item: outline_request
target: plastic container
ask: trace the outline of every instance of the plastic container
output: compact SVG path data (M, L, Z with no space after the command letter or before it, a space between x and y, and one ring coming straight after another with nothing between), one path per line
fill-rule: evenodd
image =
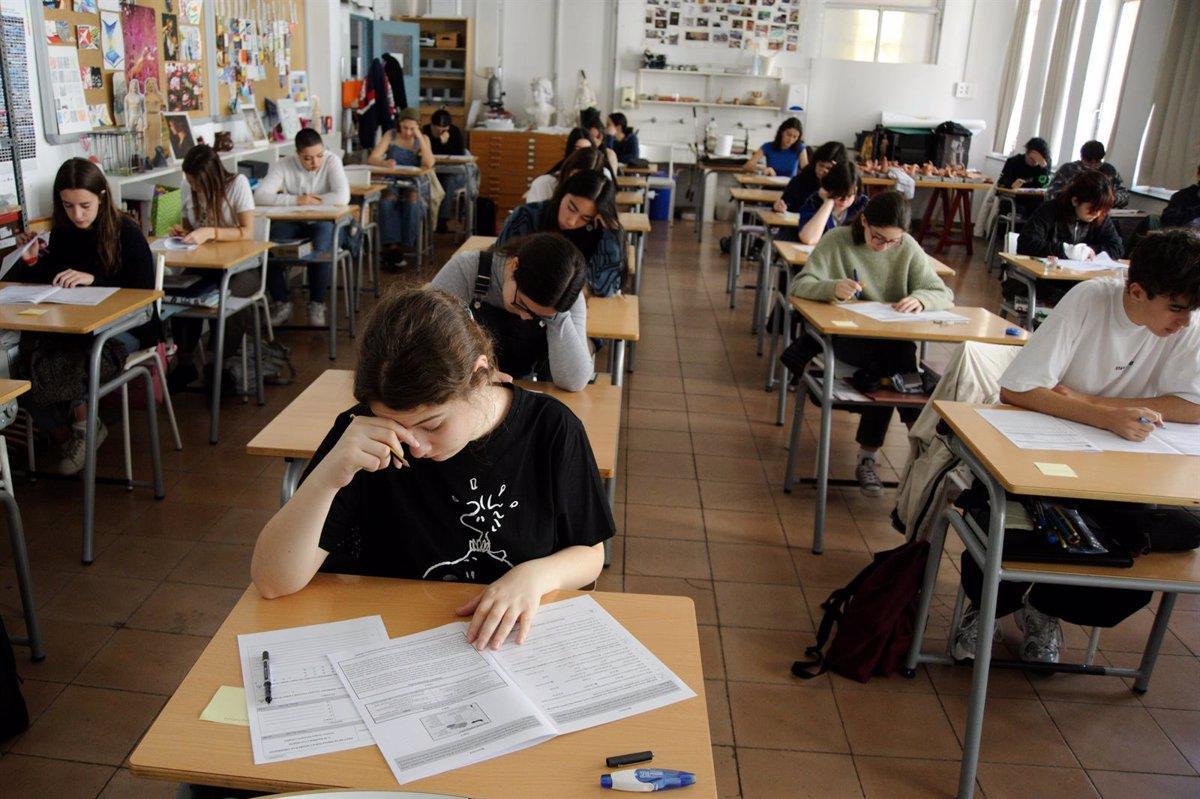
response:
M671 205L671 195L672 189L668 188L655 188L648 205L648 215L650 220L655 221L669 221L669 217Z
M727 157L732 154L732 150L734 137L731 135L721 135L718 139L714 155L718 157Z

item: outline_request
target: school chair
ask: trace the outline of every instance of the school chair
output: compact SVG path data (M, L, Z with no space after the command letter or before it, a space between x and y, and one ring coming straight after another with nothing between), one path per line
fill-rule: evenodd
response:
M167 370L162 351L157 344L128 354L123 368L125 372L145 363L152 373L156 373L163 395L163 399L174 441L176 450L182 450L182 445L167 381ZM126 480L131 484L133 480L129 412L128 381L121 386L122 437L125 473ZM165 253L158 251L155 255L155 291L163 291L165 267ZM160 298L156 303L156 310L161 320L163 316L163 303ZM149 396L145 400L151 406L158 401L154 396Z
M7 439L0 435L0 501L4 506L5 517L8 529L18 586L27 633L23 638L12 637L12 643L29 646L32 660L36 662L43 660L45 656L32 593L32 581L22 521L14 490L14 485L7 450ZM32 421L27 419L29 468L33 473ZM16 406L14 402L10 407L16 417ZM0 413L9 413L8 409L0 409Z

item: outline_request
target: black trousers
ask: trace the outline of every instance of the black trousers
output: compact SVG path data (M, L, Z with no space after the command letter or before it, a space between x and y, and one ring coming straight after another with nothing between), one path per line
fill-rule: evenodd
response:
M998 588L996 618L1000 618L1014 612L1022 606L1024 596L1028 590L1030 605L1041 612L1081 626L1096 627L1113 627L1148 604L1153 593L1148 591L1001 581ZM962 585L967 596L977 608L981 603L983 572L968 552L963 552L960 557Z
M834 355L839 360L877 375L888 375L912 372L917 365L917 350L915 342L877 339L834 337L833 342ZM863 408L855 440L862 448L874 450L882 446L895 409L890 407ZM809 335L801 339L796 339L785 354L785 365L798 374L801 370L795 367L800 364L806 365L812 358L821 353L820 344ZM908 425L914 423L920 412L920 408L900 408L900 418Z

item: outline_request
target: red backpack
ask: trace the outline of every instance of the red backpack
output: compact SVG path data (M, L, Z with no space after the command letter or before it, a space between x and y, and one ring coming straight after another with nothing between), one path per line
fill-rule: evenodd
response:
M825 613L818 630L816 643L804 651L809 660L794 662L791 673L800 678L809 679L829 670L860 682L867 682L872 675L887 676L901 667L912 640L919 594L930 546L928 541L914 541L892 550L876 553L873 559L848 585L833 592L821 606ZM822 652L835 624L838 628L827 653Z

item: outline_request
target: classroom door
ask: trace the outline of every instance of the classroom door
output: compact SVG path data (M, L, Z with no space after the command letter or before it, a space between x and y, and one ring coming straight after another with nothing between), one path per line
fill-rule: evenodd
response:
M380 58L386 53L390 53L400 61L404 72L404 83L408 107L419 108L419 25L413 23L399 22L387 20L375 20L372 27L372 58Z

